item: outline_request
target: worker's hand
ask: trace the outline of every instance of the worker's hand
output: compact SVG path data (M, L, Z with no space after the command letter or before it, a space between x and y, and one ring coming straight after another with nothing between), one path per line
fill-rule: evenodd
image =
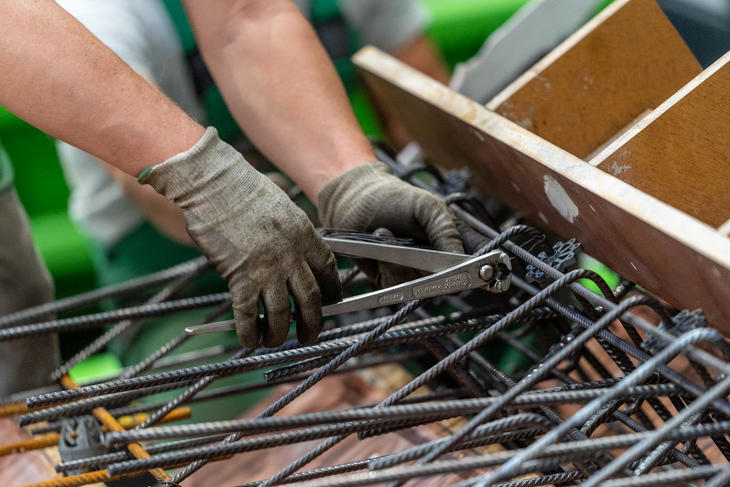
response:
M386 165L380 162L370 162L353 168L331 181L323 188L318 197L319 217L324 225L331 228L369 232L382 228L388 229L397 237L408 237L427 243L438 250L463 253L463 247L452 215L442 200L429 192L415 187L395 177ZM404 273L401 266L381 265L377 283L386 288L413 277ZM370 277L375 277L365 268Z
M191 238L227 280L233 297L233 308L239 342L248 347L257 347L261 338L264 346L278 346L285 340L289 329L291 309L289 295L294 298L299 342L309 344L315 340L322 327L321 300L336 301L340 294L340 285L333 254L317 234L305 214L277 186L247 163L239 153L219 138L215 129L209 128L201 140L192 148L142 173L139 179L174 201L182 208ZM259 319L258 305L260 299L266 312L262 324Z

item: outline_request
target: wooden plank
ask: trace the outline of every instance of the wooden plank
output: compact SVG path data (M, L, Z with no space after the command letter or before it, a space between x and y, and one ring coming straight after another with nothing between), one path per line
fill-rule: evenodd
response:
M48 458L43 450L35 450L24 453L0 457L0 484L4 487L10 487L39 482L57 477L53 462ZM0 420L0 441L4 444L14 443L31 439L30 435L16 425L14 421L6 418Z
M514 208L526 217L565 238L575 237L582 242L587 251L630 279L677 306L691 309L702 307L711 323L726 332L730 331L730 241L712 228L575 157L508 120L369 46L356 54L354 60L361 70L369 87L389 103L431 160L446 167L470 167L478 187Z
M539 62L489 103L489 108L554 144L581 158L585 158L646 110L655 108L702 71L699 63L654 0L617 0Z
M610 145L589 163L597 167L714 227L718 227L730 218L730 56L729 52Z

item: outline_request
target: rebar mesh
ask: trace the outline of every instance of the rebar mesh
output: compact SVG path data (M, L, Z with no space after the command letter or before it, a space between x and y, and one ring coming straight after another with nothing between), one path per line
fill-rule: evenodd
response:
M189 367L169 355L188 338L182 333L137 366L128 368L120 377L73 389L47 391L26 397L30 411L20 417L22 425L85 415L94 407L105 406L118 416L146 411L151 415L136 429L106 433L103 440L110 448L141 441L151 456L135 459L122 450L58 464L59 472L107 470L109 476L144 472L153 468L175 469L169 485L185 485L187 478L207 463L234 457L243 466L248 455L264 450L277 468L268 478L248 478L246 485L354 486L359 485L419 485L426 479L439 479L435 485L488 486L586 485L590 486L727 485L730 474L730 403L730 346L715 328L705 324L700 311L674 310L625 281L613 291L596 272L557 265L539 254L539 243L551 238L525 224L513 225L498 232L479 218L478 201L467 195L449 197L451 209L469 229L474 254L500 248L510 255L514 269L511 292L497 295L480 290L408 304L385 316L357 321L344 317L331 321L315 345L299 346L293 339L276 349L228 351L230 358L218 362L209 350L193 355ZM401 381L386 377L393 389L375 401L340 409L290 414L282 411L324 380L340 373L381 375L385 363L405 371ZM237 398L263 388L278 391L254 418L155 427L155 422L177 406L225 397ZM31 310L4 320L0 340L117 322L105 312L31 324L26 317L47 317L48 305L36 313ZM226 311L228 295L195 297L125 308L119 318L141 319L198 307L212 307L211 317ZM409 446L363 458L336 448L345 441L376 441L391 434L409 438ZM213 385L220 378L253 370L267 371L263 382L222 387ZM172 389L177 391L174 400L141 404L133 401ZM312 440L302 454L293 459L283 453ZM37 434L58 430L58 422L33 427ZM580 283L585 278L595 283L602 294L595 294ZM178 270L163 276L165 281L186 276ZM199 262L183 269L191 275L203 268ZM158 286L164 279L149 279L141 285ZM138 282L120 290L139 293ZM172 371L157 368L172 363Z

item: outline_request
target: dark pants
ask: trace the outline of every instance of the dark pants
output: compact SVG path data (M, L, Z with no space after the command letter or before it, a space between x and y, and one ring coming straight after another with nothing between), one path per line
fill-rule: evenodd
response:
M32 240L28 218L20 203L14 188L8 187L0 191L0 316L52 300L54 291L51 277L37 252ZM0 343L0 397L5 397L13 393L34 388L50 383L50 373L59 363L58 340L56 334L40 336Z

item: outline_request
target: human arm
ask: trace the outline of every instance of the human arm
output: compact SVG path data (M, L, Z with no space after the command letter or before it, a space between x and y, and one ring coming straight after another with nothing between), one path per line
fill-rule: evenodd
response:
M56 0L57 4L70 14L139 75L170 99L194 120L200 120L202 115L182 53L182 46L168 13L162 3L135 0L92 2L85 0ZM69 186L73 188L73 211L84 231L97 240L107 245L116 243L144 218L161 233L179 243L193 245L185 227L185 220L180 209L175 204L146 185L140 185L135 178L87 153L59 143L59 156Z
M369 232L383 225L399 236L417 236L441 250L462 251L461 244L450 213L438 198L397 179L377 163L369 143L357 124L342 86L331 63L310 25L290 0L236 0L208 3L186 0L185 4L203 56L234 117L256 145L277 165L289 175L319 207L320 218L325 225ZM383 211L373 211L372 202L384 199L390 200ZM328 184L337 187L322 198L322 191ZM352 218L352 209L357 209L357 218ZM404 204L390 204L399 199Z
M228 281L231 290L239 340L249 346L257 346L262 337L265 345L277 345L285 339L289 326L289 292L297 298L298 332L303 342L313 341L322 325L320 306L320 287L326 299L336 299L339 287L334 258L303 213L271 182L246 163L242 156L218 138L214 130L205 130L124 63L52 0L20 0L0 4L0 103L27 121L131 175L138 175L182 208L190 235ZM258 300L263 301L266 311L265 321L258 320Z
M185 245L194 246L193 242L186 230L186 222L182 210L170 200L157 192L148 185L140 185L137 179L110 165L106 165L115 181L129 198L136 204L138 209L151 224L161 233L172 240Z
M203 135L204 129L131 69L81 25L52 0L19 0L11 2L0 2L0 89L0 104L25 120L57 138L64 140L134 176L153 163L162 161L192 146Z
M392 55L412 67L443 83L448 82L449 74L446 64L439 51L427 35L426 30L431 20L431 16L421 0L338 0L338 4L345 19L356 31L363 44L372 45Z
M343 87L329 59L308 22L290 0L234 0L215 2L202 2L187 0L185 5L203 56L235 119L261 151L296 182L313 201L327 181L362 163L375 160L371 147L355 120Z

